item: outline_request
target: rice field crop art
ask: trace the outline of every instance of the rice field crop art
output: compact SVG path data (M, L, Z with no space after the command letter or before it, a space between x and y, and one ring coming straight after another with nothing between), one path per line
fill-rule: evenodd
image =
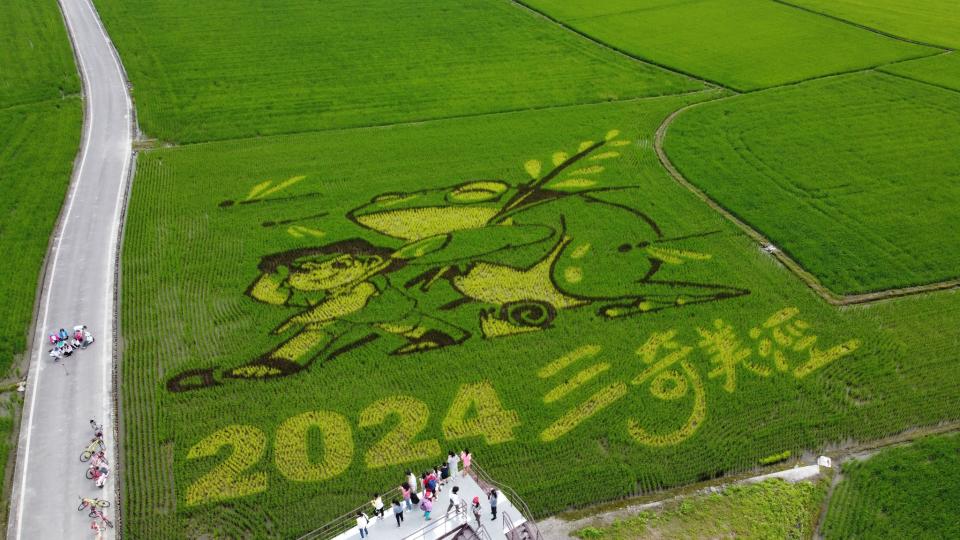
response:
M530 180L514 185L499 179L469 180L437 189L376 194L369 202L349 211L344 218L387 239L404 241L399 247L376 245L362 238L343 238L263 256L257 267L259 273L244 294L262 304L303 309L270 331L284 341L249 363L223 371L222 378L254 379L290 375L390 334L400 341L392 356L459 345L473 336L492 338L546 330L562 310L583 309L609 320L750 294L746 289L718 283L683 281L669 270L678 265L707 265L712 255L683 248L690 240L717 234L719 230L669 237L651 217L630 207L597 197L635 187L603 187L604 162L618 158L631 143L614 128L597 140L588 140L552 154L547 167L537 158L522 164ZM284 191L305 178L299 175L271 187L270 183L256 184L241 204L283 200ZM190 370L169 380L168 389L175 392L217 383L211 370ZM481 306L476 323L464 328L452 323L447 313L469 304ZM429 292L442 280L456 297L430 310ZM317 229L295 224L286 231L297 238L324 239ZM597 222L618 225L616 238L593 226ZM632 274L618 281L610 274L627 269ZM293 222L282 216L266 226ZM234 207L234 200L220 203L222 210Z
M538 515L750 469L774 454L800 454L835 441L868 438L954 416L959 408L951 391L950 328L927 340L919 322L928 311L957 313L950 296L920 307L908 326L894 324L905 303L841 311L826 304L732 225L671 179L660 166L651 141L657 127L672 111L714 93L375 128L253 139L153 150L139 156L125 238L123 284L123 399L129 534L139 537L175 536L185 528L211 536L294 537L396 485L406 471L437 465L449 451L469 447L479 465L518 490Z

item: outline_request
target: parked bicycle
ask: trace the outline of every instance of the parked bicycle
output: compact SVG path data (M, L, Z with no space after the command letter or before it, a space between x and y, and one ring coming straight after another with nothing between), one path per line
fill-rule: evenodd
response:
M95 453L101 450L105 450L105 445L102 438L96 438L95 436L81 454L80 459L81 462L85 462L89 460Z
M108 527L113 528L114 526L113 522L108 519L102 511L98 508L93 508L90 513L90 517L94 517L98 518L104 522Z
M78 511L81 511L88 507L91 507L90 517L94 517L93 509L100 508L105 508L110 506L112 504L108 501L103 499L95 498L91 498L79 497L81 500L80 504L78 507Z

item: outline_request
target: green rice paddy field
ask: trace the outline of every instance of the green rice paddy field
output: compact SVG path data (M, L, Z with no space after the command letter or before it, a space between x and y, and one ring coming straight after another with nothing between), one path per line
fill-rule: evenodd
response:
M843 464L843 480L838 484L832 496L823 531L827 538L955 538L960 535L960 524L957 520L955 502L960 495L960 438L955 435L923 439L911 445L889 449L861 461L853 461Z
M0 193L0 252L8 255L0 268L0 363L0 378L8 382L23 375L18 366L25 351L41 267L47 248L49 235L53 228L68 186L74 158L79 145L82 120L80 86L62 19L55 3L16 0L4 3L0 11ZM20 401L19 394L11 393L0 399L0 471L4 472L16 445L12 435ZM4 523L9 506L5 491L0 502L0 518Z
M102 0L96 2L135 84L134 95L142 128L151 136L170 141L189 142L397 122L667 94L704 88L702 83L638 62L632 62L552 26L506 2L481 0L386 2L315 1L311 0L234 2L211 0L197 2Z
M909 2L894 0L789 0L787 3L824 13L880 31L908 39L953 48L960 46L960 10L952 0L920 0Z
M832 444L876 439L908 429L960 419L960 295L948 290L844 308L829 305L737 228L669 175L655 152L655 131L677 110L664 142L668 156L690 181L763 233L839 294L955 279L957 96L949 90L872 69L943 52L775 2L656 2L631 11L625 2L578 3L534 2L553 20L514 2L396 3L283 2L227 4L97 1L131 78L145 135L182 144L140 153L125 231L123 289L124 532L132 537L296 537L395 485L407 468L418 471L439 461L448 449L469 447L483 467L521 492L537 516L753 469L772 454L817 452ZM696 47L700 35L713 36L712 48Z
M0 188L4 195L0 203L0 252L17 254L16 260L8 259L3 267L3 280L0 286L0 305L5 306L0 316L0 374L7 375L16 355L25 351L25 339L33 312L38 277L47 246L49 233L53 228L68 185L74 157L79 145L81 126L81 102L78 95L80 87L63 23L56 4L17 1L6 4L0 11Z
M832 74L858 70L895 61L935 54L938 49L903 42L780 3L767 0L656 0L638 3L627 0L603 0L591 2L574 2L567 0L524 0L532 7L611 46L641 58L701 77L738 90L754 90Z
M871 73L820 80L715 102L685 112L672 124L665 146L672 161L689 180L757 229L765 231L832 290L845 294L902 287L960 278L960 223L956 222L960 199L960 103L956 92L887 75Z
M886 66L881 70L884 72L955 91L960 91L960 56L951 52L946 54L893 64Z

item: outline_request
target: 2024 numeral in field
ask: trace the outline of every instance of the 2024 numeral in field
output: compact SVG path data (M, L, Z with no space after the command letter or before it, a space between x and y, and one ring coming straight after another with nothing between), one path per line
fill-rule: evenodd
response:
M281 475L290 481L303 482L317 482L333 478L345 472L353 461L355 450L353 430L344 415L328 411L308 411L287 419L277 428L274 446L274 464ZM248 425L230 425L215 432L195 444L188 452L187 459L192 460L215 457L223 447L230 447L230 454L186 489L187 506L216 502L252 495L266 491L269 481L267 472L250 470L261 462L267 447L267 436L261 429ZM418 461L440 456L442 448L436 439L418 440L418 436L427 425L429 410L426 404L412 396L398 395L378 400L361 411L358 424L362 428L373 428L393 418L399 419L396 426L366 450L364 459L367 469ZM520 421L516 411L505 410L492 386L485 382L461 386L441 425L446 440L483 436L489 445L512 440ZM308 448L308 437L316 429L323 441L323 454L320 460L311 460Z

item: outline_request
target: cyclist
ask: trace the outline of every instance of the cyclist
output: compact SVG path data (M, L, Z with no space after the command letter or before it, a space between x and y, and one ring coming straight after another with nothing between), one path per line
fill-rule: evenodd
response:
M95 473L95 486L102 489L104 486L107 478L109 474L109 469L105 465L101 465L98 469L98 473L99 474Z
M103 429L102 425L98 425L95 420L91 419L90 421L90 425L94 433L96 439L103 439Z

